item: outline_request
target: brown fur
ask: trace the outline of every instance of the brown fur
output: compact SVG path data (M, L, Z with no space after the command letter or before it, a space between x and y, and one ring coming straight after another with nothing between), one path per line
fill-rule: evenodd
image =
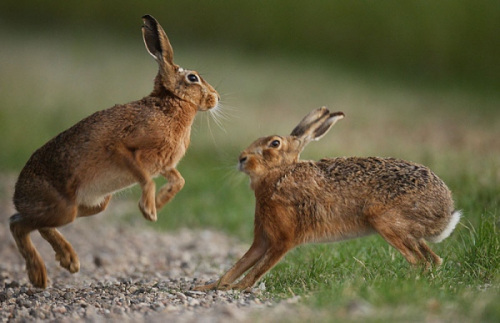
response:
M190 143L191 126L197 111L204 111L217 107L219 99L218 93L195 72L182 69L173 63L173 51L165 32L153 17L144 15L143 35L146 48L159 64L159 70L152 93L143 99L97 112L58 135L35 152L20 173L15 189L14 202L17 212L10 220L10 227L20 252L25 259L28 275L34 286L45 288L47 284L47 277L44 263L30 240L29 233L36 229L51 244L61 265L73 273L79 270L79 260L71 245L55 228L70 223L77 217L93 215L105 209L113 193L139 182L143 192L138 206L146 219L156 222L158 209L171 200L184 184L184 180L176 169L176 165L184 155ZM158 175L164 176L168 182L155 194L155 185L152 178Z
M318 161L300 161L299 156L304 146L312 140L320 139L344 113L331 113L324 107L309 113L288 137L274 136L260 138L240 154L239 168L250 176L252 188L255 192L256 204L254 230L254 241L248 252L216 283L194 287L198 290L217 289L243 289L251 287L291 249L300 244L314 242L331 242L354 238L377 232L400 252L412 265L422 261L427 267L433 262L440 265L441 260L426 244L423 240L436 238L444 232L448 235L456 224L459 214L454 212L451 193L443 182L425 166L392 158L360 158L356 157L325 159ZM239 282L233 283L249 268L248 274Z

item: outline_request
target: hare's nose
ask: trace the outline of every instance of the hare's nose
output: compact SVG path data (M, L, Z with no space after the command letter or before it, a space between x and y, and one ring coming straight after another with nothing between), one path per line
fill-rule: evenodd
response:
M244 163L247 159L247 156L240 156L239 161L240 164Z

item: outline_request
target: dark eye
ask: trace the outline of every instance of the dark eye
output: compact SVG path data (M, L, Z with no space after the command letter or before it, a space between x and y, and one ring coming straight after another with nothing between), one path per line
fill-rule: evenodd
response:
M189 74L188 73L187 78L191 83L195 83L199 82L199 79L197 75L193 74Z
M278 148L280 146L281 142L278 140L274 140L270 143L270 147L274 148Z

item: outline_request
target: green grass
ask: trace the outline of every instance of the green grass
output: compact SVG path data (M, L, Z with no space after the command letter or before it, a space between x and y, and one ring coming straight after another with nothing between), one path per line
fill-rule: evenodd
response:
M500 246L498 224L498 216L486 216L480 220L477 227L461 225L456 231L453 236L441 244L432 247L444 258L444 264L439 268L424 273L420 268L411 268L397 252L379 237L373 237L335 244L302 247L289 254L264 280L269 290L273 293L286 297L305 294L311 296L305 299L305 304L326 312L340 320L353 303L369 303L369 321L393 320L424 320L430 316L443 317L447 322L459 318L471 320L498 320L500 312L495 308L499 300Z
M226 232L250 244L253 227L254 198L246 177L234 169L239 152L257 137L274 133L287 134L306 112L321 105L344 111L347 115L326 137L306 149L302 158L318 159L325 156L373 155L398 157L423 163L431 167L452 188L457 207L463 210L464 217L451 237L432 247L444 260L443 266L426 273L409 266L400 254L379 237L374 236L333 244L301 246L290 253L262 279L272 298L287 298L293 295L304 295L303 304L314 311L305 319L323 321L339 320L400 321L499 321L500 251L499 231L500 207L500 124L499 97L461 87L405 82L349 69L329 62L283 57L251 56L244 53L203 48L177 48L172 38L177 61L183 66L196 68L221 91L227 116L221 129L204 114L200 114L193 129L192 146L178 167L186 180L186 186L159 214L159 221L151 226L160 230L173 231L183 227L209 228ZM0 172L17 173L33 151L50 138L92 112L141 97L149 93L156 66L144 49L139 36L129 44L105 38L73 39L62 34L42 34L20 37L0 33L6 45L0 53L1 66L0 77ZM115 199L138 199L138 188L119 195ZM142 217L134 207L127 216Z

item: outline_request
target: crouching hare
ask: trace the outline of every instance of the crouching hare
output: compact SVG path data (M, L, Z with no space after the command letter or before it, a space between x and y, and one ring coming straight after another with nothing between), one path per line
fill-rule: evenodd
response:
M455 211L449 189L437 176L424 166L410 162L391 158L371 158L346 157L308 161L299 160L300 153L310 141L320 139L344 114L340 112L331 113L323 107L310 112L287 137L275 136L260 138L239 155L239 169L249 175L251 186L255 193L256 201L253 244L243 257L225 274L216 282L206 285L196 286L195 290L222 289L245 289L251 287L290 250L299 244L319 242L333 242L378 233L404 256L411 265L421 262L429 267L432 261L438 266L442 259L434 253L424 241L438 242L449 236L460 219L460 213ZM238 282L233 282L249 269L247 275Z
M112 107L95 113L58 135L34 152L21 172L15 187L14 204L18 213L10 217L10 229L20 252L25 259L28 276L34 286L43 288L47 287L47 275L44 263L31 241L29 233L37 229L43 238L50 243L61 266L74 273L79 270L80 264L77 256L71 245L56 228L74 221L76 217L90 216L103 211L107 206L113 193L137 183L141 186L142 194L139 203L139 209L147 220L156 221L158 209L171 200L184 185L184 180L176 169L176 165L184 155L189 144L191 127L197 111L205 111L216 108L219 102L219 94L194 71L186 70L174 64L172 47L163 29L152 16L146 15L143 20L142 34L147 51L153 56L159 65L159 71L155 79L152 93L140 100ZM155 184L152 178L160 174L169 181L155 194Z

